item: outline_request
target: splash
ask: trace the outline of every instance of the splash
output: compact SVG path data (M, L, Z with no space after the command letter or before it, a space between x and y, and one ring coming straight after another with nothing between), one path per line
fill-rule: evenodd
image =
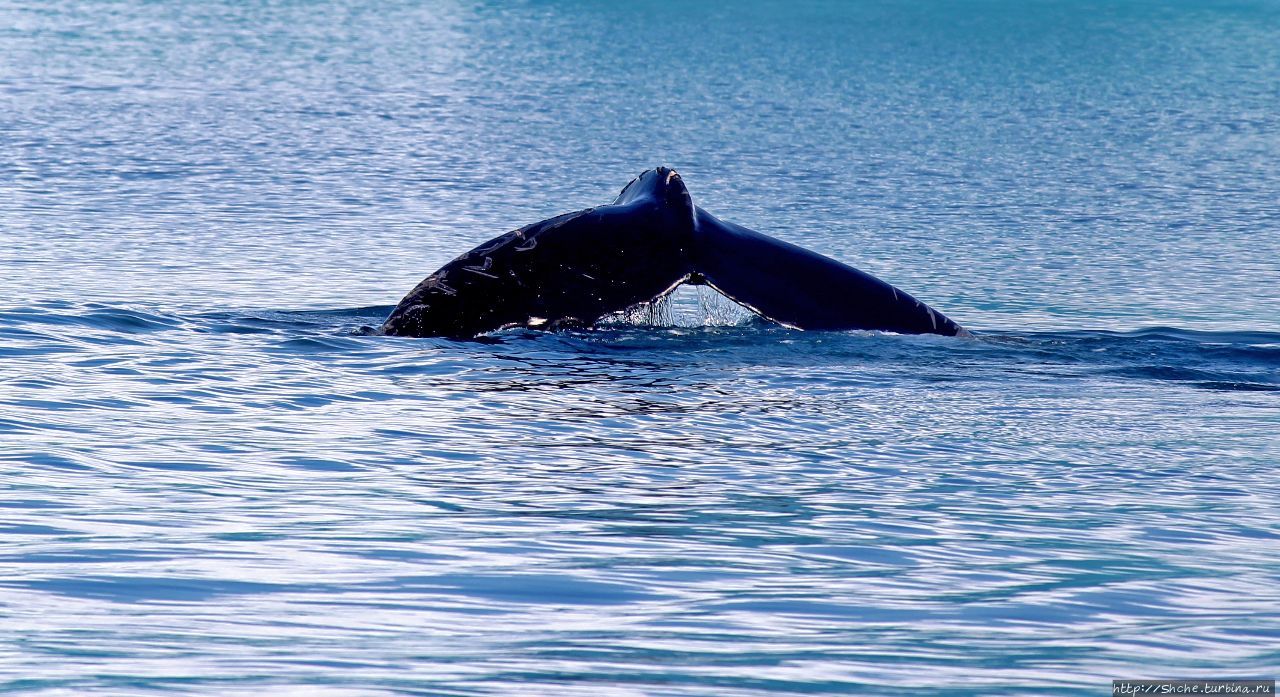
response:
M749 310L708 286L682 285L665 295L652 301L642 303L604 318L600 323L606 325L625 325L641 327L713 327L740 326L749 323L754 316Z

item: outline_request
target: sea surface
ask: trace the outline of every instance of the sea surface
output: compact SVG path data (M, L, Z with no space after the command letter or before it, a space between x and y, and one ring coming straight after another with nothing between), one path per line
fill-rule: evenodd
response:
M1280 5L1272 1L566 2L0 1L0 693L27 695L582 695L590 697L824 695L1103 695L1114 678L1280 678ZM502 332L483 341L389 338L368 333L416 282L460 252L524 223L609 201L634 174L660 164L679 169L698 203L719 216L844 260L900 286L975 331L976 339L792 331L762 323L709 291L684 290L651 316L569 333Z

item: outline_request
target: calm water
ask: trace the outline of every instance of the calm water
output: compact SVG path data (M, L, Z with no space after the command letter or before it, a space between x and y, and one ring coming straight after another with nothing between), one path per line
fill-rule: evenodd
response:
M905 687L953 695L1105 695L1112 677L1278 677L1280 651L1280 6L1273 2L643 3L116 2L0 3L0 692L47 695L653 695L902 694ZM976 341L863 333L798 333L762 325L693 290L676 298L665 321L566 334L504 333L493 344L363 336L415 282L461 251L515 226L608 200L633 174L660 163L680 168L697 201L726 218L839 257L903 287L981 334Z

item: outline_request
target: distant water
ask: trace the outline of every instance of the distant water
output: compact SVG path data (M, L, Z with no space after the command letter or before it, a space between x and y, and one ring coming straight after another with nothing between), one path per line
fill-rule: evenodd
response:
M1114 678L1278 677L1280 654L1280 6L1273 2L468 3L154 2L0 2L0 692L37 695L742 695L821 694L1100 695ZM718 215L841 258L911 291L980 334L976 340L783 331L688 290L653 321L563 334L508 332L487 343L366 336L415 282L462 250L518 225L608 200L636 172L661 163L679 168L697 200Z

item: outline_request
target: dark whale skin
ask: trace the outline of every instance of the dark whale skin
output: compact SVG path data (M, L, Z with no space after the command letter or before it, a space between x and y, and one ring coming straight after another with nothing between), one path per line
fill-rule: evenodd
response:
M968 335L958 324L896 287L828 257L719 219L696 207L679 173L660 166L634 178L611 204L559 216L498 236L450 262L417 285L395 308L379 331L388 335L468 338L513 326L550 329L590 326L607 315L662 297L682 283L705 283L771 321L797 329L830 330L868 329L913 334Z
M871 275L823 255L716 218L707 212L697 210L693 266L713 288L760 315L783 325L806 330L872 329L907 334L938 334L950 336L969 333L952 320L905 292Z
M553 328L590 325L606 315L659 297L673 289L690 274L689 255L692 244L693 206L686 187L672 170L663 168L647 171L627 185L612 204L561 215L502 235L456 258L424 280L401 301L382 326L383 333L395 335L468 337L508 327Z

